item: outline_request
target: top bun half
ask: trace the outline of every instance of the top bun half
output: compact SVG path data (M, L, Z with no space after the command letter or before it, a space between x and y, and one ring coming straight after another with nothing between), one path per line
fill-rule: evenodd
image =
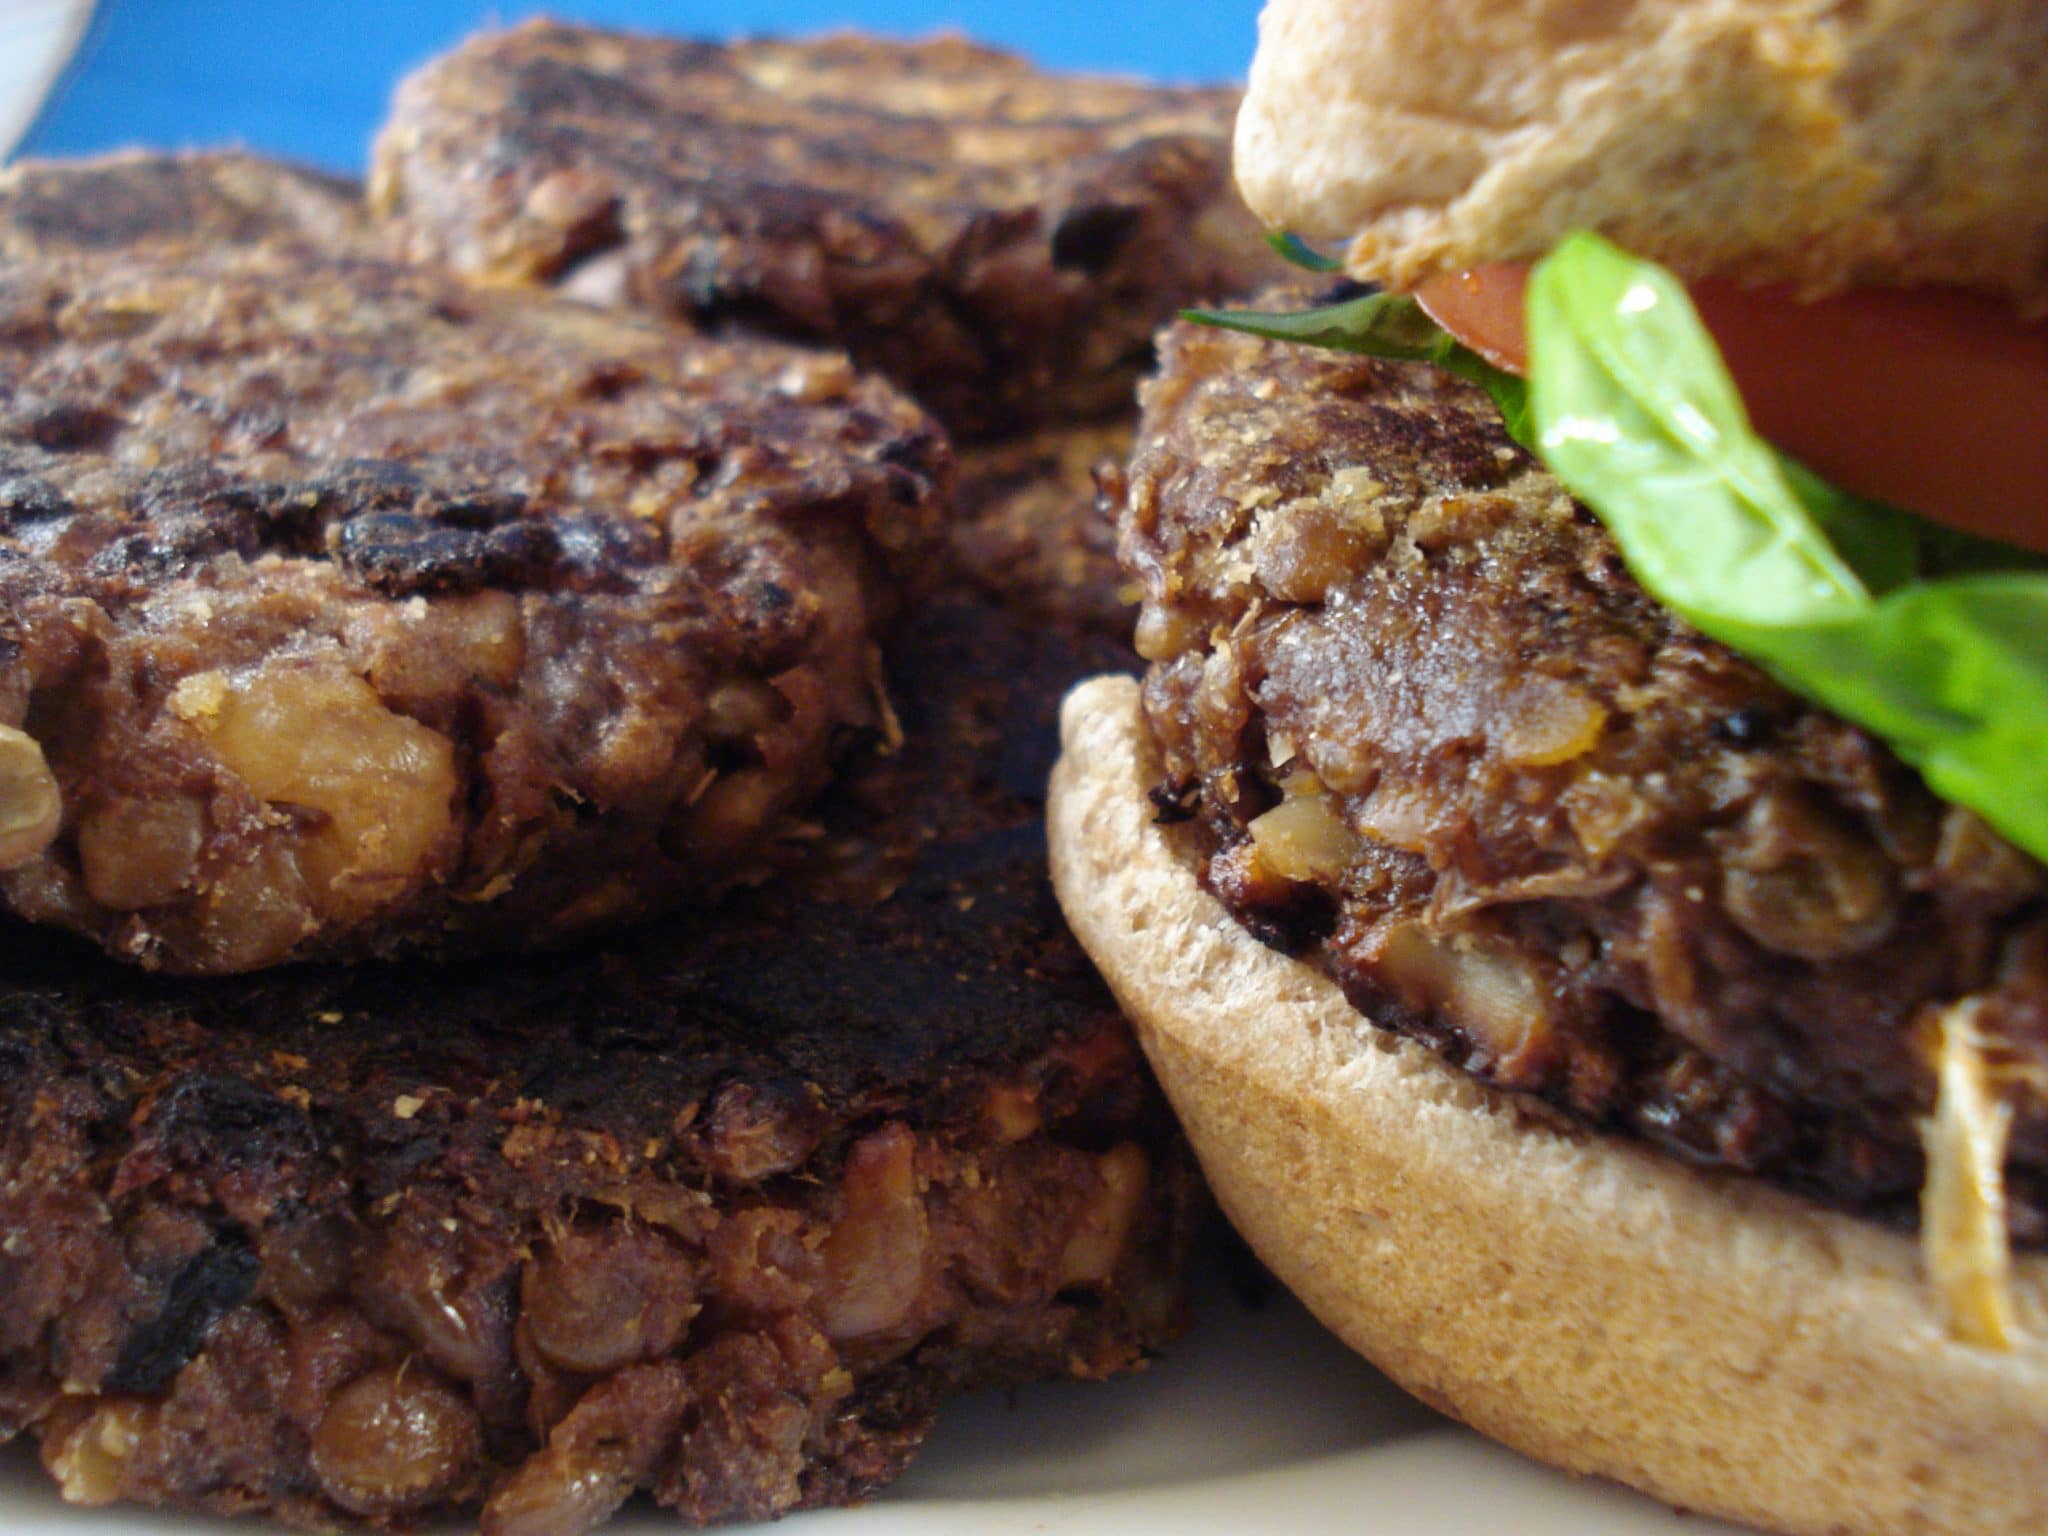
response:
M1440 271L1539 257L1574 228L1592 228L1688 277L1789 284L1810 297L1854 286L1953 285L2001 294L2030 314L2048 313L2048 5L2034 0L1269 0L1236 141L1236 171L1247 202L1267 224L1314 238L1350 240L1346 263L1357 277L1407 288Z

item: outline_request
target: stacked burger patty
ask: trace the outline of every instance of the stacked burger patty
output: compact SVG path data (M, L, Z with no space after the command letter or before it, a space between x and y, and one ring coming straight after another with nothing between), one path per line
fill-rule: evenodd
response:
M476 42L411 85L379 158L380 226L347 187L236 155L19 167L0 182L0 685L8 974L0 989L0 1434L31 1434L66 1495L385 1527L470 1509L496 1532L578 1532L640 1489L696 1523L862 1498L902 1470L945 1394L979 1382L1123 1370L1173 1335L1195 1177L1120 1016L1058 920L1045 884L1040 807L1054 701L1070 679L1110 664L1113 592L1088 467L1161 309L1241 284L1248 241L1222 216L1228 96L1053 80L966 44L667 45L536 26ZM860 363L888 368L978 445L961 489L944 429ZM790 272L824 273L828 303L791 319L767 298ZM931 312L951 329L892 352L893 320ZM731 81L707 125L673 106ZM905 177L905 134L948 176Z
M906 386L960 436L1008 436L1027 426L1124 413L1150 355L1153 326L1190 295L1234 290L1264 257L1257 229L1230 184L1226 140L1237 94L1053 77L957 36L905 47L850 35L793 45L766 39L726 49L537 24L476 41L404 83L374 157L372 201L402 227L404 249L482 278L540 283L724 328L831 341Z
M17 648L8 682L66 809L62 832L6 873L7 903L25 918L74 926L151 967L214 974L318 955L375 953L453 931L503 941L546 936L717 889L771 868L779 822L816 797L843 734L876 725L873 637L928 574L945 518L952 466L942 434L910 400L838 359L760 343L728 346L562 304L471 290L445 273L380 260L368 227L325 239L285 219L235 238L193 206L235 175L311 195L292 173L232 162L23 167L10 189L22 240L10 374L9 527L19 555L0 575ZM194 227L165 228L155 200L183 197Z

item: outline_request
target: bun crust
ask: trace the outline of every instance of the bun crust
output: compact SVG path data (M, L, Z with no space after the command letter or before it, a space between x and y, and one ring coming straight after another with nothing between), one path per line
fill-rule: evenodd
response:
M1259 945L1203 891L1145 797L1155 768L1134 682L1119 678L1088 682L1067 699L1049 814L1053 872L1063 909L1135 1024L1224 1209L1262 1258L1333 1330L1409 1390L1513 1448L1570 1470L1619 1479L1683 1506L1804 1536L2018 1536L2048 1529L2048 1484L2039 1466L2048 1420L2048 1259L2022 1258L2015 1287L2030 1342L2004 1355L1951 1342L1923 1285L1915 1240L1736 1179L1708 1176L1623 1141L1564 1127L1480 1087L1421 1048L1371 1026L1323 975Z
M1591 227L1687 276L1794 285L1809 295L1859 285L1950 284L2007 294L2032 314L2048 309L2048 6L2007 0L1440 0L1269 0L1237 134L1236 171L1247 202L1269 224L1315 237L1352 239L1347 261L1356 276L1407 287L1437 271L1540 256L1572 228Z

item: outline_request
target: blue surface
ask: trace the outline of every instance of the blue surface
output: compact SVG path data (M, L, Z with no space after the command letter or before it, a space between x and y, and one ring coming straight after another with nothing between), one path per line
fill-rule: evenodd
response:
M553 5L481 4L468 0L367 0L363 3L291 3L287 0L101 0L88 36L66 77L19 148L23 154L75 154L133 145L173 148L232 143L341 170L359 170L396 78L477 27L543 13L609 25L711 37L762 31L795 33L845 25L908 36L947 26L1023 51L1048 66L1139 73L1174 81L1240 79L1255 42L1257 0L891 0L640 0L569 0Z

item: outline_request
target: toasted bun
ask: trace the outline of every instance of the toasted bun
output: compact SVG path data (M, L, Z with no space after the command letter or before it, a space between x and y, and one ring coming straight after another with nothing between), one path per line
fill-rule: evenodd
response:
M1237 138L1237 175L1248 202L1267 223L1306 235L1348 238L1355 275L1406 287L1437 271L1540 256L1573 228L1592 227L1687 276L1790 283L1812 294L1853 285L1955 284L2004 293L2035 313L2048 307L2048 9L2020 0L1876 0L1853 5L1811 0L1269 0Z
M2048 1309L2048 1260L2021 1261L2018 1300L2036 1341L2011 1354L1964 1347L1948 1338L1924 1287L1914 1240L1733 1178L1706 1176L1623 1141L1559 1128L1361 1018L1322 975L1251 940L1202 889L1145 798L1156 771L1132 681L1102 678L1068 698L1050 811L1053 873L1064 910L1134 1022L1226 1212L1267 1263L1334 1331L1411 1391L1511 1446L1568 1469L1620 1479L1681 1505L1806 1536L2037 1535L2048 1528L2048 1350L2037 1340Z

